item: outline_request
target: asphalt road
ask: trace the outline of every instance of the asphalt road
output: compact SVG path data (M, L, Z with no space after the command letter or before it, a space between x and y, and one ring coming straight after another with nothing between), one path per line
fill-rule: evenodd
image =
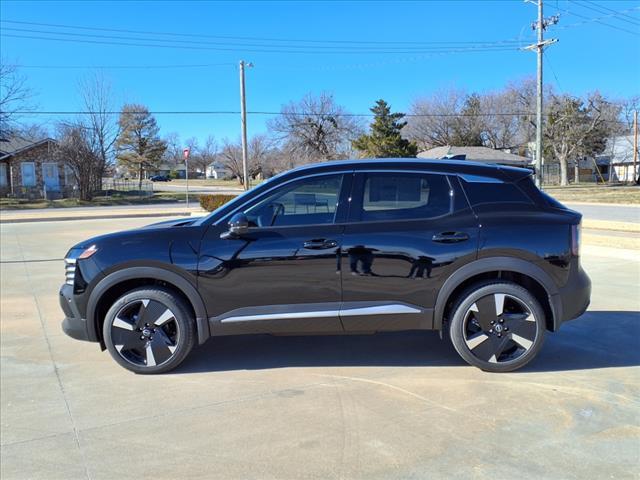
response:
M640 263L635 251L585 246L582 260L593 281L592 305L586 315L548 336L540 356L522 371L508 374L486 374L463 363L448 342L429 332L336 337L285 337L251 336L212 339L193 353L176 373L159 376L136 376L119 367L94 344L72 340L61 333L57 289L64 275L60 259L70 245L87 236L149 223L143 219L121 219L0 225L0 393L0 478L7 479L251 478L276 479L318 478L543 479L637 478L640 465Z
M566 206L583 214L585 218L596 220L614 221L623 222L640 223L640 205L623 205L601 204L590 204L582 203L578 204L570 203L565 203Z
M190 193L229 194L235 195L243 192L242 188L236 187L231 188L223 186L209 186L198 184L191 184L189 190ZM155 182L153 185L153 190L158 192L162 191L171 192L186 192L186 184L174 184L171 182Z

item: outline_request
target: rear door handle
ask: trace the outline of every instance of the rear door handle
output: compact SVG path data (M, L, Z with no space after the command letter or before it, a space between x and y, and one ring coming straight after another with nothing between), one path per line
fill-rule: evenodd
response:
M334 248L338 246L338 242L334 240L320 239L315 239L311 240L303 242L303 247L306 249L312 249L317 250Z
M469 239L469 235L463 232L441 232L443 233L433 234L432 241L440 243L455 243L465 241Z

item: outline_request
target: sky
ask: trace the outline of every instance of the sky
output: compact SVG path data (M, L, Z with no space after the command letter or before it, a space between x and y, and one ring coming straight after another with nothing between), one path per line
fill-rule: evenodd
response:
M143 103L152 111L230 111L226 114L156 114L162 136L175 131L184 139L195 136L202 143L208 135L235 140L240 134L238 60L254 63L246 74L247 106L248 112L276 112L287 103L308 93L331 92L338 103L353 113L366 113L378 98L386 99L395 111L408 111L413 101L451 87L479 93L499 89L509 82L536 74L536 54L521 49L536 38L530 24L537 16L536 4L519 0L488 1L358 2L319 1L315 2L95 1L28 1L0 0L0 52L5 62L19 64L36 96L34 100L40 112L78 110L81 106L78 93L78 80L99 71L111 82L116 110L125 102ZM596 89L613 99L640 94L640 1L545 0L545 16L560 14L559 24L549 27L544 36L560 40L545 52L545 81L558 91L580 96ZM250 113L248 120L249 135L265 132L269 115ZM49 126L65 116L38 114L22 119Z

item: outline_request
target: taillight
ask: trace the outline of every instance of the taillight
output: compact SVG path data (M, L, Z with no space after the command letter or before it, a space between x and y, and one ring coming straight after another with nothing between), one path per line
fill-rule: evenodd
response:
M580 246L581 226L580 224L576 224L571 226L571 251L573 256L579 256L580 252Z

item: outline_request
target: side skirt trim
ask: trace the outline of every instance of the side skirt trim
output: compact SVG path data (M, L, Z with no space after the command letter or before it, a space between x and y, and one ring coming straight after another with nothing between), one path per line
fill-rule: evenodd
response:
M210 319L224 324L232 323L262 321L319 318L329 318L376 315L418 314L425 313L424 309L411 305L399 303L387 303L377 302L373 305L369 302L348 302L344 303L276 305L265 307L252 307L235 310L225 315ZM272 312L264 312L270 308ZM265 313L257 313L261 310ZM242 314L243 310L247 314Z

